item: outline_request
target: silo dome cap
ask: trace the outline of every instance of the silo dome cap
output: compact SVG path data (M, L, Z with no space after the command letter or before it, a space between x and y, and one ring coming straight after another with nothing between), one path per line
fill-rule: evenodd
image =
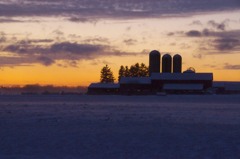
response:
M167 54L163 55L163 58L171 58L171 55L170 54Z
M174 57L181 57L181 55L177 54L175 54Z
M161 53L159 52L160 51L154 50L150 52L151 55L155 54L159 55Z

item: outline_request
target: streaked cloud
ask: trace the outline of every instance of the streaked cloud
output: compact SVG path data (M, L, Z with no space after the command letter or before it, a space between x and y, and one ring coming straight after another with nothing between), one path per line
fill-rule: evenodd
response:
M203 34L199 31L195 30L191 30L185 33L185 35L189 37L201 37L202 35Z
M11 18L0 18L0 23L13 23L20 22L24 22L24 21Z
M156 17L183 16L188 16L206 12L224 11L240 10L240 4L239 0L203 0L199 1L179 0L153 0L149 1L141 0L110 0L112 1L104 0L87 0L89 1L81 0L41 0L15 1L3 0L0 4L0 15L3 16L65 16L71 18L68 20L74 21L85 22L89 19L110 18L133 18Z
M180 31L172 32L167 33L167 36L173 36L185 38L196 38L200 39L196 42L195 40L195 44L199 46L198 50L205 53L210 55L213 54L225 54L240 53L240 30L230 30L226 31L223 26L223 28L214 30L207 28L204 29L199 31L199 30ZM193 56L196 58L202 58L202 54L194 54ZM222 24L218 23L215 24L219 24L218 26Z
M97 19L85 18L83 17L73 16L66 19L71 22L82 23L88 23L86 22L92 23L96 23L97 21Z
M110 40L107 38L102 37L98 36L94 36L96 37L86 38L85 38L81 41L84 43L89 43L93 44L98 43L110 44Z
M240 70L240 65L236 65L227 63L226 62L223 68L223 69L232 70Z
M125 39L124 41L123 39L123 43L125 43L127 45L135 45L137 42L137 40L133 39Z
M221 51L231 50L238 49L240 52L240 43L239 39L233 38L221 38L213 40L214 47L218 50L220 51L223 50Z
M76 67L77 61L88 60L94 60L99 57L116 56L136 56L144 53L139 54L135 52L126 52L119 50L112 46L108 45L94 44L70 42L66 41L62 42L54 42L50 39L31 39L29 40L21 40L15 43L0 47L2 52L7 52L12 55L7 57L2 56L1 58L4 62L0 63L0 65L9 66L38 63L47 66L49 66L56 63L57 59L58 60L68 61L69 66ZM46 41L47 43L42 44Z

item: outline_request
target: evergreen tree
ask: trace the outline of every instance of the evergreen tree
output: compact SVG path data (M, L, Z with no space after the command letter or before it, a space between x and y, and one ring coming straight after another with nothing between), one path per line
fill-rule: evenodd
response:
M130 74L130 77L135 77L136 73L136 70L134 65L131 65L129 70Z
M147 66L143 63L140 64L139 75L141 77L145 77L149 76L149 70Z
M123 76L128 77L130 77L130 71L128 67L129 66L125 66L125 75Z
M101 83L114 83L114 81L115 79L111 70L108 66L109 65L107 65L103 67L101 71L101 75L100 80Z
M137 63L133 65L132 64L129 70L128 66L121 66L119 70L119 81L121 77L148 77L149 75L149 70L147 66L143 63L139 64L140 63Z
M140 68L139 63L135 63L137 64L131 66L130 69L130 76L133 77L139 77Z
M125 75L126 71L124 66L122 64L119 70L118 82L119 80L120 82L121 77L125 77Z

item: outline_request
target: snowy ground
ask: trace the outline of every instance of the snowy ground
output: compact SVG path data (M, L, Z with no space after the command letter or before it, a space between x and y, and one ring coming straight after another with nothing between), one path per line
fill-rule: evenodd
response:
M0 159L108 159L183 159L190 158L194 159L198 158L203 159L240 159L240 95L182 95L160 96L74 96L37 96L18 96L0 96Z

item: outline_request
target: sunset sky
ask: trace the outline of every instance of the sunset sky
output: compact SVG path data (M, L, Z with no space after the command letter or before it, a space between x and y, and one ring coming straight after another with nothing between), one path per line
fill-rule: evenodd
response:
M148 64L148 55L151 50L159 50L162 55L166 53L173 55L177 53L183 57L183 71L190 67L194 67L197 72L214 72L214 81L240 81L240 0L201 0L197 1L189 0L0 0L0 85L14 85L37 84L45 85L50 84L57 85L80 86L86 86L93 82L98 82L100 78L100 71L103 66L107 64L110 66L116 79L120 65L131 65L137 62Z

